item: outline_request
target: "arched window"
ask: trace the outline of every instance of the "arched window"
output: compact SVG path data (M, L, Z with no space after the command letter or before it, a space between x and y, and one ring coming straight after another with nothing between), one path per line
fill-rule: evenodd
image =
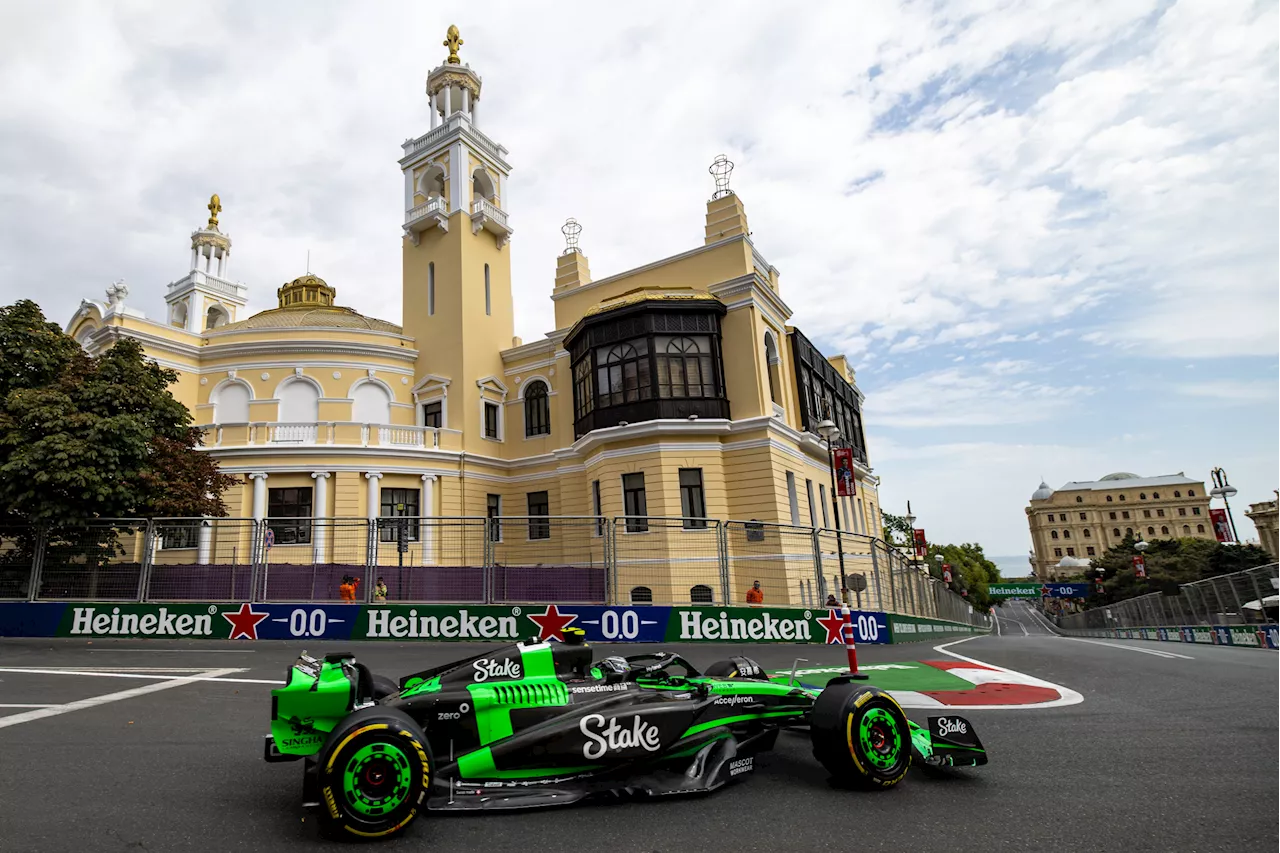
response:
M1126 499L1125 495L1121 494L1120 496L1119 494L1119 501L1124 502Z
M357 423L368 424L390 424L390 397L383 386L375 382L367 381L358 385L352 393L352 420Z
M690 590L690 601L694 604L709 604L714 603L714 596L711 587L701 584L693 586Z
M1176 498L1180 498L1181 494L1180 490L1175 490L1174 493L1174 497Z
M1162 535L1167 535L1169 534L1169 530L1168 526L1163 526L1162 525L1161 530Z
M1202 534L1205 532L1205 528L1203 524L1198 524L1197 527L1197 532Z
M1083 497L1081 496L1076 496L1076 502L1079 503L1083 503Z
M226 310L222 306L214 305L209 307L206 316L205 330L212 330L224 325L229 321L229 316Z
M1196 495L1195 494L1194 490L1188 490L1188 497L1193 497Z
M777 403L780 383L780 360L775 338L772 332L765 332L764 343L770 398L772 402Z
M606 351L598 369L597 384L598 395L597 409L647 399L651 396L650 392L646 342L642 340L613 345Z
M1133 529L1131 528L1126 528L1125 530L1125 534L1128 538L1129 537L1133 536Z
M247 423L249 419L249 404L251 396L248 386L238 381L222 385L216 390L212 401L214 405L214 423L220 424L235 423Z
M1091 538L1091 534L1090 529L1084 529L1083 532L1083 536L1086 538Z
M1069 539L1071 538L1071 534L1069 530L1063 530L1062 533L1062 537L1065 539Z
M1154 535L1155 531L1153 527L1148 527L1147 535Z
M429 200L443 196L445 178L443 169L438 165L433 164L423 172L418 181L417 192Z
M473 175L473 200L477 202L484 199L492 202L496 195L496 189L492 179L484 168L482 167L476 169Z
M279 404L279 422L284 423L294 423L313 424L318 421L318 404L319 394L316 388L311 382L303 380L294 380L285 384L278 392Z
M712 358L709 338L682 336L667 339L657 338L654 343L658 350L657 377L659 396L663 398L699 398L716 396L715 383L712 371Z
M545 383L539 380L535 380L526 384L523 395L526 431L526 437L549 435L551 431L550 422L548 388Z
M1184 524L1182 530L1183 534L1189 535L1191 532L1189 525Z
M1058 531L1054 530L1052 531L1051 532L1051 538L1057 540L1055 539L1059 539L1059 535Z
M1159 496L1160 497L1158 492L1153 492L1152 494L1152 498L1155 499L1159 499Z
M186 328L188 320L188 310L186 302L180 302L173 305L171 311L171 325L180 328Z
M630 591L630 601L634 604L647 604L652 603L653 599L652 591L649 587L641 586L637 586Z
M1119 528L1114 528L1113 531L1113 535L1115 538L1119 538L1121 534Z
M1113 501L1113 497L1111 495L1107 495L1106 497L1106 501L1108 502L1112 502Z
M1139 497L1141 501L1147 499L1147 497L1146 493L1140 493Z

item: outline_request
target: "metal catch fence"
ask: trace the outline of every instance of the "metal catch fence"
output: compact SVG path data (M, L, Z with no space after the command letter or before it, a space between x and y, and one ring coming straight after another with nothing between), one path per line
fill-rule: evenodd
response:
M981 615L900 551L875 537L765 522L663 517L568 517L526 516L485 518L172 518L95 521L58 534L23 526L0 527L0 599L37 600L172 601L526 603L821 606L840 596L841 559L854 607L985 625Z
M1263 624L1277 621L1277 609L1280 605L1280 564L1272 563L1235 573L1213 577L1178 586L1176 594L1156 592L1079 613L1054 617L1058 626L1066 630L1106 630L1117 628Z

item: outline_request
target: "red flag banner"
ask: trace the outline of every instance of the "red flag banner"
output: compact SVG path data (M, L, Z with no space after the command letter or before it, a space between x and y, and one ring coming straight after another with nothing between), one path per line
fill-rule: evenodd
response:
M1224 543L1233 541L1229 525L1226 511L1223 509L1210 509L1209 512L1211 521L1217 541Z
M1140 578L1146 578L1145 559L1143 555L1134 555L1132 560L1136 576Z
M853 465L853 453L851 448L836 448L834 452L834 459L838 493L839 497L849 497L856 496L856 483Z
M951 565L945 563L942 565L943 577L944 583L951 584L952 578Z
M914 543L917 557L923 557L927 556L927 543L924 529L914 529L913 532Z

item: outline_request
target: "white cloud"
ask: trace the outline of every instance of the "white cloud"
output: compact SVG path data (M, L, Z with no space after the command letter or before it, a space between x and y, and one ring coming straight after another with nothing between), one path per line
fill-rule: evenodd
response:
M1275 401L1279 393L1275 381L1242 381L1223 379L1224 380L1182 384L1175 387L1178 392L1191 397L1204 398L1227 403L1246 403Z

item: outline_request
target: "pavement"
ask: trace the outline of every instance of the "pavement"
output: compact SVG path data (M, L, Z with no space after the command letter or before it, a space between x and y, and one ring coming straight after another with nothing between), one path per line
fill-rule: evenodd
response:
M945 681L955 671L981 669L1055 686L1069 702L963 708L988 750L991 764L938 777L916 772L892 790L864 794L832 787L801 734L783 733L775 751L760 758L754 778L702 798L574 806L561 809L486 815L427 815L404 836L378 846L386 850L657 853L701 848L738 851L868 849L877 850L1018 851L1052 847L1072 850L1181 851L1276 849L1280 687L1275 653L1256 649L1065 638L1058 636L1022 601L998 607L998 634L962 641L859 648L859 660L870 667L911 666L932 681L913 683L922 692L968 688ZM272 683L279 681L304 644L275 642L8 639L0 648L0 851L349 850L318 838L314 820L300 808L300 765L268 765L260 759ZM477 651L483 647L448 643L310 643L311 654L350 648L377 672L397 676ZM665 645L700 665L744 653L771 670L828 669L843 663L843 649L819 646ZM900 669L870 669L890 689L910 690ZM599 653L635 654L649 648L598 645ZM922 723L929 710L908 708L908 715ZM942 669L928 662L960 662Z

